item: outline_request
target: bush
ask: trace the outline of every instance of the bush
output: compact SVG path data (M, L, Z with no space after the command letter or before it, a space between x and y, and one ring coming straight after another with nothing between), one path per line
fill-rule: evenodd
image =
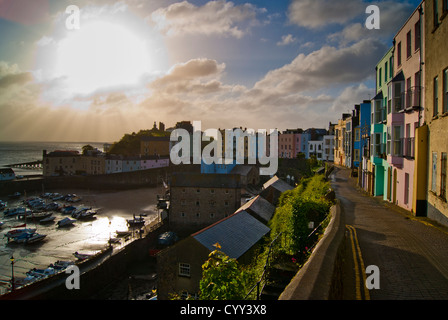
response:
M217 249L209 254L209 259L203 264L202 269L203 269L202 278L200 281L200 300L238 300L243 299L246 293L244 274L238 267L238 263L236 259L230 258L224 253Z

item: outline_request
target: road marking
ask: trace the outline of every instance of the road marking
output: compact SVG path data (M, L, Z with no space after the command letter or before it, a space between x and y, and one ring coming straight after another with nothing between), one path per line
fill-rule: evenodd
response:
M370 300L370 295L368 290L366 286L366 278L364 262L362 256L361 251L358 240L356 230L352 225L346 225L346 227L349 231L350 239L352 247L353 258L354 262L355 270L355 280L356 300L362 300L362 296L361 285L364 289L364 300ZM360 281L362 277L362 282Z

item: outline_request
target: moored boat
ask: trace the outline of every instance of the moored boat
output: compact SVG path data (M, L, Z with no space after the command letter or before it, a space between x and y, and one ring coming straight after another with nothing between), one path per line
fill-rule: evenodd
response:
M36 229L30 228L26 228L26 227L24 228L16 229L8 231L5 235L8 239L13 239L22 236L23 234L30 233L35 233L36 231Z
M25 238L24 244L30 244L35 243L41 241L46 238L46 235L44 234L34 233Z
M57 222L59 228L60 227L65 227L73 225L73 222L74 224L75 220L73 220L67 217L68 218L65 218Z

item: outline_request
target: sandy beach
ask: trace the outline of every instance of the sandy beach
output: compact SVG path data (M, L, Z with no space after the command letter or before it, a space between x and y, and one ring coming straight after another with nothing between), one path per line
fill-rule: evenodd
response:
M58 192L62 194L75 193L83 199L74 205L77 207L90 207L99 209L95 219L89 220L77 220L71 228L58 228L56 222L68 216L58 212L54 212L55 222L48 225L43 225L36 222L28 222L27 227L36 228L38 233L47 235L43 241L33 244L26 245L12 242L8 243L4 235L14 226L24 222L14 217L4 217L2 212L0 220L5 223L0 229L0 281L6 282L10 280L12 272L10 257L14 255L14 274L16 278L24 277L26 272L32 268L43 268L58 260L74 260L73 252L77 251L83 253L93 253L106 247L110 238L116 236L115 231L121 231L130 230L125 219L130 219L135 215L146 214L146 224L157 219L157 195L163 194L160 188L143 188L138 189L119 191L65 190L46 190L46 192ZM20 206L24 197L18 200L11 200L6 198L1 199L8 202L8 207ZM121 243L113 246L123 246L126 241L121 238ZM0 290L5 290L5 283L0 283ZM39 196L39 194L30 194L26 197ZM57 201L62 204L69 204L64 201Z

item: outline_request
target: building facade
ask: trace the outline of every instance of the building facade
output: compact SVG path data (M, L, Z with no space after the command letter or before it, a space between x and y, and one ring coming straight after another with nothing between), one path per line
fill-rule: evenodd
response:
M447 133L448 123L448 19L448 4L446 0L425 0L424 5L425 25L424 29L425 43L424 47L425 51L425 57L424 61L425 65L424 87L426 88L425 101L425 120L428 127L428 148L427 152L428 156L427 163L428 170L427 175L427 216L448 226L448 208L446 187L447 185L447 169L448 137Z
M415 131L423 124L424 116L424 92L422 88L422 79L424 79L424 67L422 63L424 55L424 25L422 8L420 5L413 13L394 37L394 77L388 85L388 90L392 95L388 99L387 132L387 159L390 166L387 179L387 200L409 211L413 211L413 189L417 182L414 178L415 160Z
M393 53L394 47L391 47L378 63L375 68L376 72L376 95L371 101L371 107L370 156L369 170L371 170L372 182L370 189L375 197L382 195L384 199L388 193L387 181L389 166L387 159L387 144L388 138L387 123L388 119L387 115L388 103L388 85L393 77Z
M169 218L169 223L175 230L185 232L193 232L205 227L226 217L236 211L241 206L241 190L240 175L236 174L204 174L182 173L177 173L172 176L170 189L171 195Z

